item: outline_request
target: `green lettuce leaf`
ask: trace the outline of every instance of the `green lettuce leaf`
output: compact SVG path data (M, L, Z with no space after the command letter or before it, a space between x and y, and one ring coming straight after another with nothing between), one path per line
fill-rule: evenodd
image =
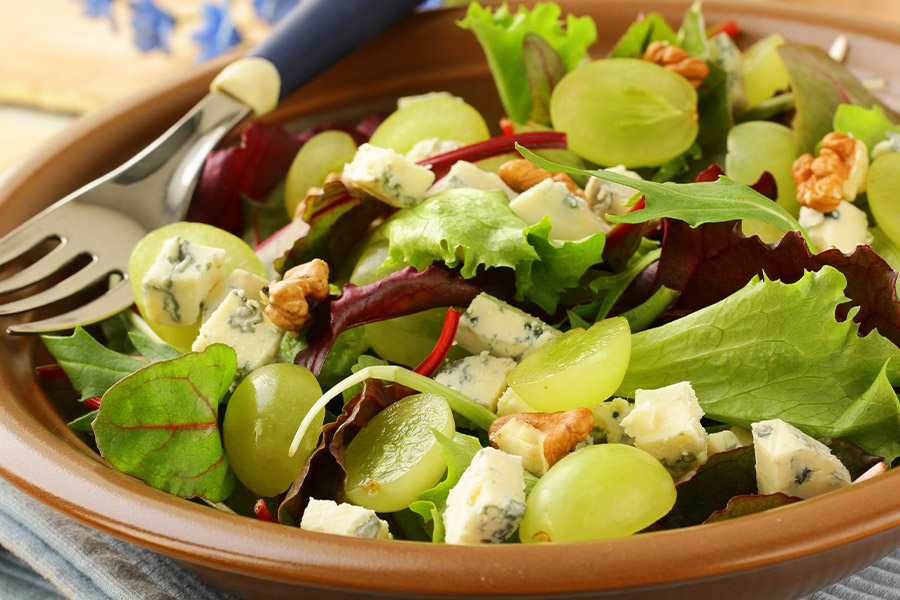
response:
M144 481L153 487L183 497L202 497L212 501L224 501L234 488L234 477L223 449L218 427L218 408L234 379L237 365L234 350L222 344L213 344L202 353L192 353L167 361L154 363L121 380L103 395L100 408L93 426L98 449L103 457L119 470Z
M572 71L587 55L587 48L597 40L596 26L590 17L576 17L568 15L564 26L560 19L561 9L556 3L537 3L531 11L522 5L513 14L504 2L493 12L474 1L468 8L466 16L458 25L473 32L483 49L507 116L516 123L526 123L531 112L531 99L523 56L523 45L526 35L530 33L540 35L557 53L568 71Z
M71 381L73 386L81 395L81 400L101 396L119 380L148 365L146 361L108 349L95 339L81 327L77 327L71 336L40 336L43 342Z
M794 218L782 207L749 187L721 175L717 181L679 184L670 182L662 183L644 180L638 180L609 171L601 170L588 171L550 162L517 144L516 148L526 159L543 168L555 172L574 173L594 176L639 190L645 197L646 207L623 215L607 217L611 222L638 223L665 217L681 220L694 227L704 223L715 223L746 219L763 222L773 226L784 232L800 231L810 248L814 247L806 232Z
M840 104L837 108L833 121L833 129L838 132L852 135L856 139L863 141L871 153L876 144L887 139L888 132L900 133L900 127L893 124L888 118L882 106L875 105L870 108L865 108L849 104Z
M707 416L720 422L747 427L753 422L779 417L814 437L833 437L852 442L872 454L884 456L889 462L900 455L900 404L886 374L887 364L900 359L900 349L876 332L859 338L858 325L849 319L840 323L834 317L836 307L847 300L842 292L847 283L843 275L832 267L823 267L819 272L809 272L793 285L757 279L726 299L666 325L634 334L632 341L632 354L626 376L616 394L632 398L636 388L654 389L685 380L691 383Z
M618 41L610 53L610 57L622 57L641 58L648 45L654 41L667 42L674 45L677 41L677 34L659 13L653 12L632 24L622 37Z

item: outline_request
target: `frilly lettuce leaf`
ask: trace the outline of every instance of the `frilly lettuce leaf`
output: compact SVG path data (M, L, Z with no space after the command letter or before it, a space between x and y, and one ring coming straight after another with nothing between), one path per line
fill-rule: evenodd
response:
M846 278L834 268L824 266L820 271L807 273L793 285L759 278L722 301L660 327L637 333L632 337L632 355L626 375L616 394L632 397L636 388L654 389L685 380L690 381L707 416L725 423L746 427L756 421L779 417L814 437L835 437L854 443L867 452L885 457L889 462L900 455L900 404L885 371L900 358L900 349L878 333L859 338L859 325L848 319L838 323L834 314L845 301Z
M526 123L531 112L531 99L523 56L523 43L526 35L530 33L540 35L558 54L567 70L573 70L587 54L587 48L597 40L596 26L590 17L576 17L568 15L564 26L560 20L561 10L556 3L539 3L530 10L522 6L513 14L505 3L492 11L475 2L469 5L466 17L458 23L460 27L471 30L482 46L507 116L517 123Z

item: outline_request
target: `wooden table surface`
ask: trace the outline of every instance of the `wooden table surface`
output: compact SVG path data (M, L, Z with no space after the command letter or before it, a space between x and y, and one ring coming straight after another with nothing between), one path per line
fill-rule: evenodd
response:
M156 0L157 4L175 15L176 23L171 40L171 53L140 53L132 43L129 2L117 0L112 3L115 27L106 18L90 19L83 16L84 2L69 0L0 0L0 89L0 171L71 121L74 116L97 108L142 88L150 82L172 75L191 67L195 63L196 46L190 36L202 25L202 2L191 0ZM779 0L784 3L807 5L900 23L900 0ZM267 26L255 18L251 0L231 0L232 14L248 45L265 35Z

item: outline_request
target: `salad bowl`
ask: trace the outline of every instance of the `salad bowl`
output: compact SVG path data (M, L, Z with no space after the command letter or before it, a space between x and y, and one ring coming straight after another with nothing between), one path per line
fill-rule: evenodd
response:
M429 597L692 598L797 598L853 573L900 546L900 473L892 472L804 502L729 521L610 540L567 544L458 546L370 540L314 533L228 514L157 491L113 469L65 425L80 407L55 400L35 380L34 368L50 360L36 337L0 337L0 475L27 493L85 524L171 557L209 581L244 598ZM480 109L489 123L497 123L502 111L483 55L472 34L453 25L464 12L450 9L420 13L353 55L291 97L265 119L299 129L318 122L358 118L373 111L390 109L397 97L436 90L453 91ZM121 162L155 137L205 93L209 82L223 64L217 62L87 116L24 160L0 180L0 234ZM737 19L747 43L776 31L788 39L827 48L838 34L846 34L851 45L846 64L862 79L881 77L889 84L877 93L890 106L900 105L900 29L832 13L764 3L706 2L703 9L709 23ZM600 41L591 51L601 57L641 11L657 11L677 25L688 3L679 1L582 0L560 3L566 13L595 16Z

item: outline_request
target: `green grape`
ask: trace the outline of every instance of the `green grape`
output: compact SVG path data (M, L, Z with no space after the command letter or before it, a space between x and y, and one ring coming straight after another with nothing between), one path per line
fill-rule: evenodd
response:
M433 349L441 333L447 310L446 308L436 308L405 316L372 323L365 325L366 336L373 350L382 358L393 363L414 367L420 363ZM453 360L468 355L460 346L452 346L448 354L448 359Z
M315 376L305 367L287 363L275 363L258 368L240 382L228 402L222 428L222 433L226 454L237 478L249 489L260 496L271 497L285 491L300 472L316 446L324 419L324 409L319 413L303 438L298 450L293 457L288 457L288 450L299 423L322 393Z
M767 121L749 121L733 126L728 135L725 166L726 176L738 182L749 186L755 183L764 172L768 171L775 179L778 191L777 202L786 210L796 218L799 214L800 205L796 202L796 187L791 172L796 153L793 130L783 125ZM773 242L781 238L783 233L775 227L758 222L744 221L743 226L744 233L748 235L759 235L764 241Z
M602 166L624 165L630 168L661 165L685 152L695 140L698 131L697 112L697 93L685 78L648 61L628 58L612 58L592 62L567 74L552 91L551 112L554 128L566 133L570 150Z
M370 144L384 148L389 148L399 153L406 153L419 141L436 137L442 140L460 142L466 145L486 140L490 137L488 126L478 111L470 105L456 99L443 97L434 97L417 102L396 111L383 121L370 138Z
M522 543L586 541L625 536L641 531L658 520L671 510L676 498L676 491L673 480L660 462L647 453L632 446L621 444L604 444L584 447L567 456L553 466L537 483L526 500L527 509L519 530Z
M446 400L436 394L416 394L402 399L388 406L367 423L354 438L346 449L347 501L380 512L394 512L408 507L421 493L437 484L447 468L433 429L450 438L455 428L454 418Z
M508 384L528 405L545 412L565 411L580 407L590 408L612 395L621 383L629 362L631 350L631 334L627 319L620 317L614 317L597 322L588 329L574 328L535 349L524 358L508 375Z
M344 163L351 162L358 148L352 136L345 132L337 130L329 130L318 134L309 139L300 149L292 163L285 182L285 206L288 216L292 218L298 206L306 197L310 187L321 187L328 174L342 171Z
M379 269L386 259L388 254L389 244L388 240L380 240L368 245L362 252L349 278L349 282L355 285L360 286L366 285L379 280L388 275L389 271L386 270L379 272Z
M237 268L265 277L265 269L250 247L241 239L223 230L207 224L187 222L176 222L151 231L139 241L130 255L128 270L136 305L141 314L146 317L144 310L142 279L156 260L165 241L175 235L195 243L225 250L226 254L224 269L226 275ZM199 332L199 324L180 326L159 325L148 321L152 329L165 341L182 352L189 352L192 344Z
M869 207L881 232L891 240L895 246L900 246L900 220L898 216L900 212L900 153L891 152L878 157L871 164L867 174L866 187Z
M773 34L757 41L744 52L742 58L742 71L748 104L747 108L751 108L774 95L778 92L789 88L789 79L787 70L778 53L778 47L785 44L784 38L779 34Z

